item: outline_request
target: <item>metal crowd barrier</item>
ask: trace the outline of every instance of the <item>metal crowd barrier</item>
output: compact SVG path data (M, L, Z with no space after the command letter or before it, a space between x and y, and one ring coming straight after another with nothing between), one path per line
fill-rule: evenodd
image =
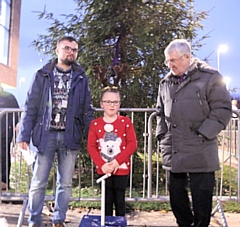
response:
M161 169L161 156L158 144L155 139L156 113L154 108L121 108L120 112L125 114L130 117L134 125L136 131L138 131L137 136L139 146L137 151L139 156L142 161L137 163L143 165L140 167L141 171L137 173L136 163L134 157L132 157L132 170L130 174L128 195L126 197L126 202L147 202L151 201L158 202L169 202L169 197L167 187L167 172ZM240 153L239 144L240 141L238 128L240 127L239 112L233 111L238 117L232 118L227 128L219 133L219 156L221 164L221 169L215 174L221 177L216 178L216 183L214 199L217 203L212 213L213 215L218 210L221 214L224 227L228 227L221 204L222 201L234 201L240 204L240 177L239 158ZM31 167L28 167L22 157L17 150L15 142L17 131L14 131L11 150L11 157L6 157L6 159L11 158L12 163L11 172L11 182L10 187L3 191L0 183L0 204L4 201L23 201L23 206L22 211L19 217L18 227L22 226L23 219L27 205L28 197L28 193L31 177ZM93 163L90 160L85 149L79 156L76 166L73 189L77 189L77 195L71 197L71 201L84 201L99 202L101 197L96 195L96 176ZM53 201L55 193L55 170L53 170L51 192L46 194L45 200L47 206L49 201ZM17 113L20 118L22 109L0 109L0 123L4 114L7 118L10 113ZM85 176L90 176L88 186L91 190L91 194L85 197L84 192L86 185L83 184ZM137 184L142 186L141 196L136 196L134 190ZM237 171L237 179L232 176L232 170ZM232 186L237 184L237 191L232 191ZM229 181L228 188L224 184L225 180ZM26 186L23 191L21 187L22 183ZM96 109L97 114L103 109ZM89 162L82 163L85 158ZM0 177L3 175L0 168ZM0 156L0 165L1 167L1 154ZM153 160L156 166L153 167ZM86 143L82 149L86 148ZM227 170L229 174L225 174ZM227 180L225 175L227 175ZM1 135L1 126L0 133ZM1 139L0 146L1 148Z

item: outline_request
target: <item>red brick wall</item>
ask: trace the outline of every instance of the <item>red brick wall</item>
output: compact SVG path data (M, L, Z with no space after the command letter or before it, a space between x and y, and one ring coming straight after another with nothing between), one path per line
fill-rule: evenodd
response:
M10 26L11 26L10 30L9 55L9 65L5 65L0 63L0 81L3 83L13 87L16 87L17 83L17 78L18 58L18 50L19 40L20 20L21 4L21 0L12 0L11 19Z

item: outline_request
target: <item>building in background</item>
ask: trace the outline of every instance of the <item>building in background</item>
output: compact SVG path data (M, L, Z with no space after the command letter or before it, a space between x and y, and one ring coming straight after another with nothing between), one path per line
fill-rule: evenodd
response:
M18 58L18 53L20 22L21 0L0 0L0 81L2 86L6 88L13 88L17 86L17 80Z

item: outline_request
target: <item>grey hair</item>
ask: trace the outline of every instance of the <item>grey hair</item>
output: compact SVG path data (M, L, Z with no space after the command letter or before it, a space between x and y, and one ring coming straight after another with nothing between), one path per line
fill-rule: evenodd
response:
M171 41L164 51L165 56L170 53L174 51L176 51L180 55L187 54L191 54L191 46L189 42L185 39L176 39L172 41Z

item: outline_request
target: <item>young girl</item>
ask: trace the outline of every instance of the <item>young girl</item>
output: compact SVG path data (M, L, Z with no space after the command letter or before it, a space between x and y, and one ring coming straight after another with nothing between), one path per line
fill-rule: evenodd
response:
M116 87L106 87L102 92L100 105L104 110L104 115L92 121L90 125L88 139L88 151L92 159L96 166L97 173L101 176L108 173L112 173L110 177L106 179L105 215L109 216L113 216L113 203L115 206L115 212L116 216L125 216L125 192L128 181L128 176L130 172L130 156L134 153L137 148L137 143L136 136L132 122L128 117L118 115L118 111L121 103L120 98L120 94Z

